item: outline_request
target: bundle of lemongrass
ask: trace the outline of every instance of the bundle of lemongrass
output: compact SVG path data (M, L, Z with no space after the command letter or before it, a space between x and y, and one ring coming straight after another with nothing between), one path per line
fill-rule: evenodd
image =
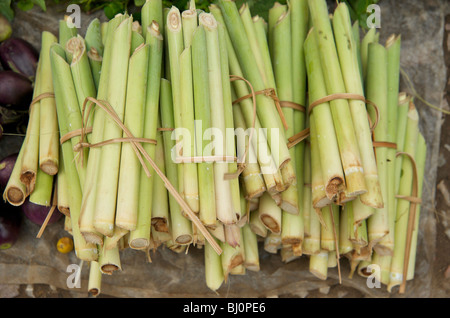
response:
M95 295L100 293L102 275L121 270L120 251L127 248L145 252L150 262L150 251L163 246L179 254L192 246L204 249L206 285L216 292L231 275L244 275L246 270L259 271L259 242L267 253L279 254L285 263L307 255L312 274L321 279L328 278L328 268L337 266L340 275L340 260L343 256L349 260L352 276L355 271L362 276L372 275L373 266L378 265L377 278L391 290L398 285L403 293L406 280L413 279L426 149L425 140L419 131L418 114L411 97L399 90L400 60L400 36L391 35L383 47L376 29L371 29L360 39L359 25L351 23L347 6L341 2L330 17L325 0L291 0L287 5L275 4L268 12L268 21L252 15L247 4L238 9L234 0L220 0L205 12L197 9L193 0L188 9L164 8L161 0L147 0L142 9L140 23L127 14L120 14L106 22L92 20L83 38L65 19L60 22L59 39L47 32L42 32L42 48L27 134L4 197L12 204L20 205L28 194L37 202L56 202L58 209L66 215L65 229L73 235L77 258L90 263L89 291Z

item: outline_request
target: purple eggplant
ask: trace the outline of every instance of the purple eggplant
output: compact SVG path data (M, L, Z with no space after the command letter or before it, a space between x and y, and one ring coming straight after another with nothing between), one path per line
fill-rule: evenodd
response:
M46 206L40 205L30 202L28 197L25 201L21 206L22 211L29 220L34 223L41 226L44 222L49 212L50 212L51 206ZM47 224L51 224L56 223L60 219L63 214L57 209L54 210Z
M29 107L32 99L33 93L33 85L31 81L25 76L20 74L13 71L0 71L0 105L6 107L19 111L22 110L27 110Z
M2 193L4 189L5 189L13 169L17 159L18 155L18 153L14 153L14 154L9 155L1 160L0 163L0 189Z
M7 19L1 14L0 15L0 42L4 41L12 36L12 29L11 25Z
M0 203L0 250L9 248L13 246L19 238L22 218L19 208L11 205L2 201Z
M15 37L11 37L0 44L0 62L2 66L5 70L11 70L17 73L19 73L27 77L33 81L35 76L39 57L39 53L30 43L23 39Z

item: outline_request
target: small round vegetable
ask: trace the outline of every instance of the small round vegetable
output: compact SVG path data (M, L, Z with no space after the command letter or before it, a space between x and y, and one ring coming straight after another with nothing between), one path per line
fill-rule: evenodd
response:
M11 37L6 40L0 44L0 62L5 70L11 70L22 75L23 75L31 80L34 80L36 73L37 66L39 58L39 53L30 43L25 40L21 38Z
M17 159L18 153L14 153L4 158L0 161L0 189L1 193L5 189Z
M22 211L29 220L38 225L43 225L44 222L49 212L50 212L51 206L46 206L40 205L30 202L28 197L25 201L21 206ZM56 209L55 209L47 224L52 224L57 222L61 218L62 214Z
M33 90L33 86L31 81L26 77L16 72L7 70L8 71L0 71L0 105L13 109L17 111L22 110L27 110L29 107L32 100Z
M59 239L57 243L57 250L61 253L65 254L70 252L72 251L74 246L73 244L73 240L69 237L63 237Z
M11 37L12 33L12 29L11 25L7 19L1 14L0 15L0 42L1 42Z
M13 246L16 242L19 237L21 225L21 216L20 209L2 201L1 200L0 207L0 250L9 248Z

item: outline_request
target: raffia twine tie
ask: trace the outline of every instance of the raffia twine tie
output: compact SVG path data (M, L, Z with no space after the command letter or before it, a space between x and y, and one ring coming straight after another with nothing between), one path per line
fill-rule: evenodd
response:
M377 105L363 96L358 94L350 93L334 93L336 94L331 94L318 99L315 101L309 104L307 111L309 115L314 107L331 101L339 99L354 100L359 100L364 102L364 103L372 106L375 112L375 120L373 123L368 114L368 118L371 132L374 131L378 123L380 118L379 111ZM288 139L288 149L293 147L304 140L309 136L310 132L310 128L309 127L297 133Z
M146 160L156 173L162 180L166 188L182 208L193 223L200 231L211 245L218 255L222 254L222 250L220 246L182 197L146 151L142 145L143 142L151 143L156 145L156 140L143 138L136 138L122 122L113 108L108 102L96 99L92 97L87 97L84 102L82 112L83 116L82 127L80 132L81 138L74 151L82 151L83 148L88 147L100 147L107 144L122 142L129 142L133 148L142 166L148 177L152 176L145 162ZM94 106L97 106L104 110L107 115L113 119L117 126L121 128L127 137L113 139L94 144L91 144L85 141L86 132L87 134L85 123L90 116L85 116L86 110L88 115ZM66 141L71 138L63 138Z

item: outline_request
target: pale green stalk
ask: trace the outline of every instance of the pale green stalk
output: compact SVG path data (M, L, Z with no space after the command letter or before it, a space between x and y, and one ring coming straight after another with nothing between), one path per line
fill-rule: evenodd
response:
M108 249L106 247L111 239L112 238L106 237L105 242L103 248L101 248L98 261L101 273L108 275L112 275L114 272L122 270L119 250L119 246L117 244L115 247Z
M398 199L396 212L395 235L394 247L390 272L390 281L388 287L388 291L391 292L394 287L401 284L403 280L403 276L408 273L403 273L404 267L407 230L409 216L410 202L404 199ZM410 104L408 115L408 119L405 137L404 152L414 157L416 153L419 132L418 125L419 118L418 113L414 105ZM410 158L403 158L402 163L402 169L398 191L397 195L411 196L413 177L413 164Z
M396 139L397 151L403 151L404 148L405 134L407 122L409 106L410 103L413 103L412 97L408 95L408 94L404 92L400 92L398 98L398 103L397 126L397 137ZM395 170L395 193L397 193L399 185L401 171L401 167L403 158L404 157L400 156L396 158L395 165L396 165Z
M59 139L57 118L55 101L54 98L44 98L39 103L39 168L47 174L54 175L58 172L59 158ZM39 77L40 94L45 93L53 93L54 91L51 75L50 54L50 48L52 44L57 42L57 38L50 32L42 32L41 49L39 57L40 68L39 72L35 75Z
M17 157L16 162L8 180L8 182L3 193L3 199L13 206L18 206L22 205L26 198L29 194L25 185L21 182L20 178L21 166L23 155L25 147L23 142Z
M281 234L282 226L282 211L271 196L266 192L260 197L259 208L259 216L261 221L266 227L270 232L277 234Z
M99 263L96 261L92 261L90 262L89 275L88 286L88 290L91 295L95 297L101 294L101 288L102 274L100 270Z
M376 38L377 30L376 28L370 28L367 32L363 37L361 41L360 51L362 70L363 81L364 80L365 82L367 71L368 47L369 43L376 42Z
M367 99L371 101L377 105L380 119L373 133L375 141L384 142L387 138L388 123L387 116L387 56L386 49L381 44L375 43L370 43L368 51L366 87L366 93ZM376 147L375 149L378 172L379 179L384 206L376 210L368 221L369 240L370 244L376 248L377 243L389 233L389 207L387 157L387 147ZM388 251L392 249L392 245L387 244L383 245ZM368 111L372 118L375 118L373 109L369 109ZM380 249L378 252L381 253Z
M36 185L33 191L29 197L29 201L35 204L43 206L52 206L52 195L54 187L53 188L54 177L53 175L49 175L39 168L38 168L36 176Z
M226 135L226 127L224 111L223 85L222 83L220 49L218 26L217 22L212 14L202 13L199 17L199 24L204 26L205 30L207 49L207 57L209 73L209 82L212 125L217 131L221 133L221 136L217 136L217 139L223 138L221 140L215 140L214 153L215 156L223 157L226 153L226 145L223 140ZM229 180L225 180L225 176L228 172L228 166L227 162L222 160L214 163L214 174L216 194L216 208L217 218L226 225L233 224L237 222L236 212L233 205L231 189L231 184Z
M346 190L348 196L356 196L367 192L361 161L361 157L348 101L344 99L337 99L330 101L330 105L341 157L342 165L346 182ZM332 94L345 92L345 86L339 61L331 24L328 12L327 5L325 0L308 0L312 21L314 27L312 35L316 37L318 50L323 70L325 84L328 94Z
M352 243L350 239L350 234L353 229L352 223L348 220L353 218L353 206L352 202L347 202L341 210L340 214L339 227L339 254L342 255L346 254L352 251L353 247Z
M273 254L277 254L280 249L282 248L281 237L279 233L274 233L269 231L268 235L265 237L264 242L264 250L269 253Z
M319 161L312 160L312 164L319 167L317 171L321 170L326 189L326 195L329 200L337 196L345 181L339 150L337 135L334 128L333 117L329 102L315 106L310 114L309 122L310 128L318 132L314 134L314 145L311 145L315 155L316 150ZM323 74L323 70L319 56L317 42L313 32L311 31L304 42L306 67L308 76L309 98L312 101L317 100L327 95ZM316 134L321 137L316 139ZM316 202L312 203L316 206Z
M152 23L147 29L145 44L149 46L146 87L146 94L144 98L143 124L142 137L155 140L157 139L157 130L159 114L160 90L161 85L160 81L162 69L163 49L163 41L158 24ZM149 245L150 233L150 228L153 202L155 198L153 195L153 188L157 179L161 179L155 173L149 164L144 162L150 172L151 176L147 176L143 167L140 167L139 178L139 184L138 207L136 229L130 232L130 248L144 248ZM143 148L152 159L156 158L156 145L149 143L143 143Z
M180 206L172 195L169 195L169 201L171 232L173 240L179 244L187 245L193 242L191 221L183 215ZM161 79L160 107L161 115L161 128L174 128L174 113L172 96L172 87L170 82L165 79ZM174 160L175 140L171 138L171 131L163 131L164 151L165 165L167 178L176 189L179 184L178 176L177 165Z
M97 231L108 237L112 235L114 230L114 221L116 209L120 161L120 154L123 143L113 143L102 146L98 169L98 179L96 185L96 196L94 220L94 226ZM106 100L115 112L119 120L123 121L124 116L127 85L127 78L131 46L131 40L132 34L131 27L132 19L131 17L124 20L117 28L114 33L114 40L112 44L111 60L114 61L114 67L110 68L108 87L108 91L106 95ZM109 117L105 117L103 133L103 140L107 140L122 137L123 132L121 128L117 126L113 119Z
M260 270L260 264L258 244L257 237L257 233L253 232L249 224L247 222L242 228L242 235L244 243L245 249L244 247L245 258L244 265L246 269L256 272Z
M196 142L196 156L202 156L204 149L207 144L203 139L204 134L207 129L211 127L211 116L209 90L208 70L207 65L206 39L203 27L199 26L195 31L192 42L192 64L196 66L193 69L194 108L194 114L196 122L195 130ZM202 162L198 164L198 176L199 208L199 217L203 224L210 227L214 227L216 223L215 192L213 162Z
M260 210L258 209L250 212L250 216L249 225L253 232L260 237L264 237L263 238L267 236L269 231L261 220L260 215Z
M365 102L360 100L352 99L348 101L355 131L361 157L362 168L363 168L367 192L359 196L360 200L365 204L374 208L379 208L383 207L383 199L379 182L376 161L372 141L372 135ZM336 41L338 54L345 86L346 92L360 95L364 97L364 92L363 83L361 79L358 58L359 51L353 35L353 31L350 19L348 8L345 3L340 3L334 13L333 20L333 30ZM394 157L391 162L394 163Z
M329 251L336 251L336 241L339 237L339 206L334 204L332 205L328 206L321 209L321 213L323 221L324 222L321 226L321 249Z
M204 248L205 250L205 257L204 261L205 267L205 274L206 284L210 289L214 291L218 290L223 283L225 279L222 264L222 256L217 254L212 247L207 241Z
M160 27L161 33L163 34L162 30L164 30L163 6L162 0L146 0L145 4L141 7L141 14L142 34L146 39L147 33L147 28L151 25L153 21L156 21Z
M145 210L139 210L140 182L140 178L141 166L138 158L135 153L131 143L127 142L122 144L120 159L117 194L117 203L115 219L115 226L132 231L137 228L138 216L138 212L146 213L150 213L151 209ZM145 107L144 109L148 75L149 45L144 43L144 39L142 37L142 44L136 50L132 52L129 62L127 80L124 120L124 124L129 130L134 137L143 138ZM124 131L123 137L127 137ZM145 196L150 195L145 192ZM148 223L145 227L150 227Z
M309 270L313 275L322 280L326 280L328 276L328 262L329 252L325 250L323 250L318 253L310 256L309 265Z
M86 241L98 244L102 244L103 240L103 235L98 232L94 229L93 222L95 212L96 192L96 185L98 177L98 168L101 152L101 148L92 148L89 152L89 159L86 168L86 180L84 185L80 217L80 229ZM110 70L112 66L111 55L112 49L113 37L116 27L128 16L124 15L118 15L106 25L102 23L102 28L106 33L101 37L105 40L101 75L98 88L97 99L102 100L106 99ZM91 136L91 142L96 143L101 142L103 137L103 131L106 113L98 107L94 107L90 116L93 116L93 128ZM103 26L107 26L105 31Z
M255 91L259 91L268 88L265 84L258 71L258 67L251 49L248 37L245 32L244 27L235 3L229 0L220 0L219 5L222 10L222 14L235 51L241 66L245 78L251 82ZM283 127L279 127L280 117L276 110L275 103L272 99L264 95L256 95L257 105L257 113L263 127L267 128L267 139L270 140L270 148L277 168L281 169L291 160Z
M56 189L57 199L57 204L58 210L66 216L70 216L70 211L69 196L67 182L68 182L67 178L67 174L65 168L61 146L59 150L60 153L59 156L61 159L59 162L59 166L58 173L56 177L56 181L57 185Z

